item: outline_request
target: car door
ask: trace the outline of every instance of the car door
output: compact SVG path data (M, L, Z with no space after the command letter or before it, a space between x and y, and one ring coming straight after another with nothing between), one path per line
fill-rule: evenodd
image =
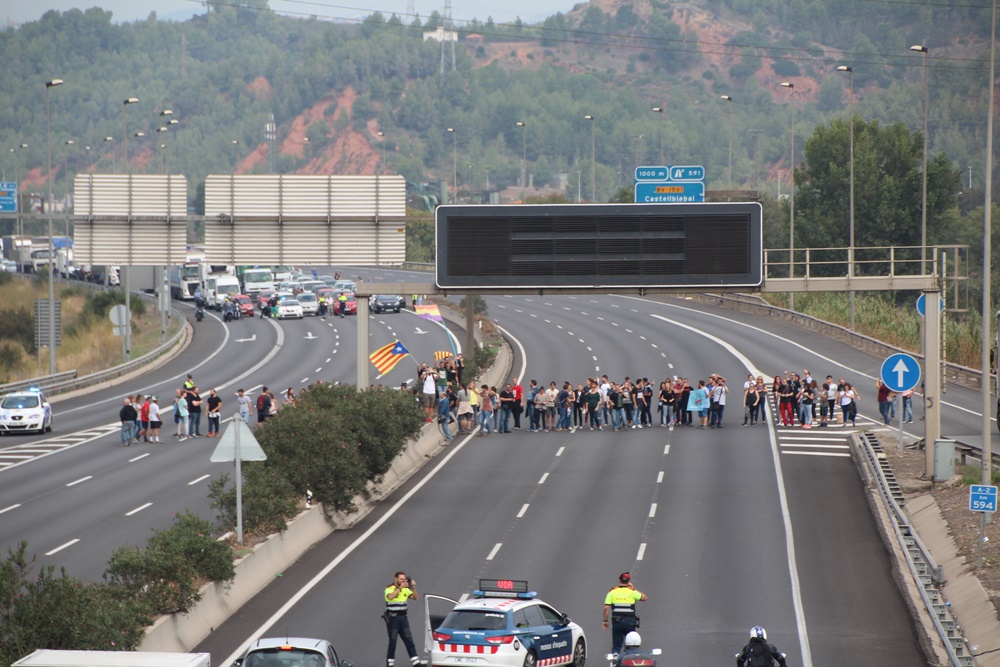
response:
M548 648L548 652L544 657L552 661L546 664L561 664L572 661L573 643L572 629L564 616L547 605L541 604L536 606L541 615L544 623L542 629L546 639L544 643ZM544 656L539 655L539 660Z
M441 625L445 618L459 602L445 596L433 594L423 594L424 610L424 652L429 659L433 646L433 632Z

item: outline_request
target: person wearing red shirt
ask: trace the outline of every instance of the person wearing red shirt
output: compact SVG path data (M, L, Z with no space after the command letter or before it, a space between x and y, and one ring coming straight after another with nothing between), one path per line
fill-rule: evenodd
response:
M520 430L520 419L523 409L523 388L519 383L518 378L514 377L511 382L511 391L514 399L512 403L511 408L514 420L514 430Z
M149 428L150 416L150 396L146 396L144 401L140 409L140 414L141 428L139 433L136 437L136 441L138 442L138 438L141 436L144 442L149 442L148 435L150 432Z

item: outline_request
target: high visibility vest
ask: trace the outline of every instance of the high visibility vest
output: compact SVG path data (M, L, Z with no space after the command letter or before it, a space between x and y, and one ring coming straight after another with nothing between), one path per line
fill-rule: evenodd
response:
M627 586L617 586L609 591L606 597L605 604L611 606L611 613L613 617L634 617L636 614L635 603L641 599L642 593Z
M396 589L395 585L391 585L385 589L384 596L386 603L386 611L397 614L405 614L407 611L407 600L413 595L413 591L406 587L402 588L396 596L391 598L388 596Z

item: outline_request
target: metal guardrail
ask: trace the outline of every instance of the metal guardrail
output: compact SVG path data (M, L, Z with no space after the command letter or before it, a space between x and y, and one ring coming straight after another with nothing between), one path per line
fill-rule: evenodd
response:
M4 384L0 385L0 393L8 393L16 391L21 391L33 387L37 387L48 393L50 387L61 382L74 379L78 376L78 370L71 370L58 373L53 375L41 376L34 378Z
M891 518L898 543L906 555L908 568L933 623L938 636L952 667L973 667L973 656L967 653L966 642L939 589L943 576L940 568L910 525L908 517L902 508L905 502L901 489L890 466L876 434L871 431L852 435L863 462L879 491L886 509Z

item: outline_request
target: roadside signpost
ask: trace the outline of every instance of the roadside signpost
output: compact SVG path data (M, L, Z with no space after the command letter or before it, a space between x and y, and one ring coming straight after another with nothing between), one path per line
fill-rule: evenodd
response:
M18 213L17 198L17 183L13 182L0 182L0 213Z
M243 540L242 511L242 461L263 461L268 458L240 413L236 413L232 419L231 424L226 428L210 458L210 462L234 462L236 467L235 475L237 511L237 543L242 546Z
M705 195L705 170L703 166L682 166L640 166L635 169L635 178L634 199L635 203L703 203Z
M986 513L995 513L997 510L998 487L989 485L970 485L969 510L981 513L979 542L978 551L978 567L982 567L983 549L983 544L985 540L985 526L987 518Z
M880 378L883 384L893 392L897 393L897 413L899 420L898 448L901 452L903 448L903 428L902 393L915 389L919 384L921 376L920 366L918 362L913 356L903 353L897 353L890 356L883 361L880 371ZM925 443L925 447L933 447L933 443Z
M916 309L918 313L921 317L926 317L926 302L925 295L921 294L917 299L916 304ZM940 305L939 312L944 312L944 299L938 301Z

